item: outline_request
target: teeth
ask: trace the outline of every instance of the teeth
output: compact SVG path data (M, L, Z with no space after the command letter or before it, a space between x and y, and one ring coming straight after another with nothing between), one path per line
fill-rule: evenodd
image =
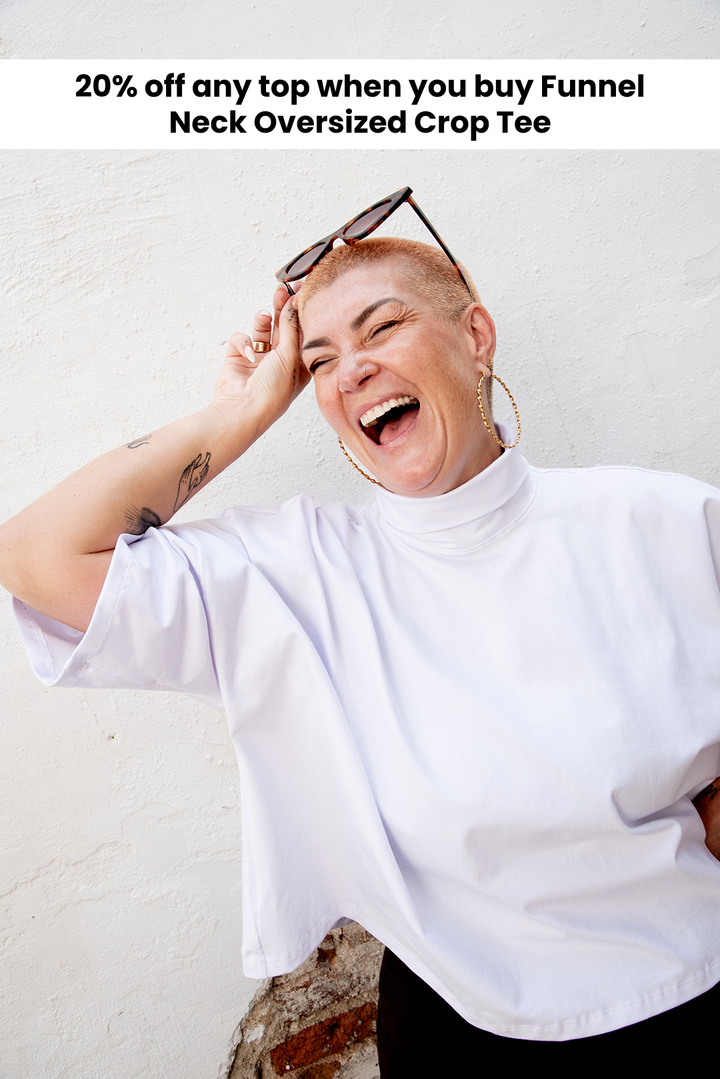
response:
M393 398L381 404L376 405L361 416L360 422L364 428L373 425L382 416L387 412L395 408L408 404L417 403L417 399L411 396L403 396L399 398Z

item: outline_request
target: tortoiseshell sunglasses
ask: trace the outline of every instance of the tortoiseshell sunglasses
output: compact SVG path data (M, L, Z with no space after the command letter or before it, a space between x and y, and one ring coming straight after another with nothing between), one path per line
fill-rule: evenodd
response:
M293 291L289 283L305 276L332 250L335 241L339 239L348 244L353 244L367 237L395 211L404 203L408 203L431 233L451 262L473 300L474 298L470 287L453 255L412 197L412 188L406 187L377 202L356 216L335 232L318 241L294 258L277 272L276 277L292 295Z

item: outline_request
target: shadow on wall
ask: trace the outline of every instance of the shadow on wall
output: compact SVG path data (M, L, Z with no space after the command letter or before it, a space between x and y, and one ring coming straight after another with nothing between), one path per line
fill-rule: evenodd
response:
M287 1076L291 1079L378 1079L375 1030L377 1007L377 985L383 946L355 922L330 932L309 959L293 973L274 978L258 994L242 1024L242 1037L228 1079L274 1079L278 1076Z

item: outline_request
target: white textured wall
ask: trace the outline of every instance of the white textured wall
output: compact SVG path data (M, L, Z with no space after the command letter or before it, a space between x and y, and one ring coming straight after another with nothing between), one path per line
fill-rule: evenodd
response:
M498 373L508 381L522 410L525 452L537 464L626 462L685 471L720 483L717 443L720 264L718 155L714 153L322 152L208 152L6 152L0 180L0 406L3 472L0 517L6 518L88 458L206 403L229 331L246 327L255 308L268 302L276 266L363 205L408 182L454 252L468 264L499 327ZM240 976L240 827L235 767L222 716L187 700L150 694L42 690L29 673L5 604L0 612L3 752L0 756L0 1079L157 1079L214 1079L225 1074L235 1029L256 986ZM583 3L463 2L440 15L434 2L371 3L340 18L335 3L124 1L4 2L1 31L4 56L521 56L717 57L720 13L718 0ZM275 501L309 488L323 500L369 498L368 485L347 466L307 395L268 437L186 510L188 519L231 501ZM400 230L422 237L409 210L396 216Z
M190 57L205 58L340 57L425 57L630 58L717 58L720 11L717 0L503 0L457 0L452 5L429 0L368 0L361 4L339 3L335 0L150 0L35 0L2 0L2 55L29 57Z

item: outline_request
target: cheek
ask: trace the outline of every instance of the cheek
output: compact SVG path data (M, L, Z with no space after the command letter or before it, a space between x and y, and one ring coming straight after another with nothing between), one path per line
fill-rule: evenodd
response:
M319 410L326 421L335 429L342 420L344 416L341 399L336 387L330 387L321 377L313 382L316 400Z

